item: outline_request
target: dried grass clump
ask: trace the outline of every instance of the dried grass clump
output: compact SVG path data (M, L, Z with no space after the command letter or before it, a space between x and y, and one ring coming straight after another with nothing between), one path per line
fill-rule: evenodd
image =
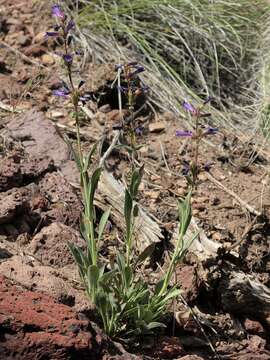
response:
M225 0L118 0L114 1L106 0L82 0L77 8L78 19L81 32L81 41L87 53L97 60L103 62L136 59L147 68L147 83L151 85L153 94L152 101L162 109L170 109L178 113L182 111L180 102L185 99L199 100L209 95L215 98L212 111L217 122L227 127L237 128L244 130L254 128L254 109L258 107L254 105L254 91L257 86L255 81L250 81L257 66L258 44L269 6L266 0Z

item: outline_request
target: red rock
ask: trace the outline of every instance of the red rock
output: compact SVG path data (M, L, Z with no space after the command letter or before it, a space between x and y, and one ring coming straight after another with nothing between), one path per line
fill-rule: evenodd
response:
M52 123L46 119L42 113L33 110L28 112L13 119L8 123L7 128L10 136L14 139L21 140L22 144L25 148L25 152L29 155L39 157L37 156L43 157L45 154L54 161L55 165L58 166L69 158L69 147L62 139Z
M182 294L186 301L193 301L197 298L199 289L199 280L197 275L196 266L182 264L178 266L176 270L177 282L180 286L182 291Z
M28 250L36 256L43 264L48 265L52 265L57 268L60 268L66 265L74 263L74 259L68 247L68 241L71 243L83 248L85 247L85 242L77 231L63 224L55 222L44 228L34 237L28 247Z
M76 314L68 306L55 302L53 298L47 295L37 292L27 291L11 284L6 278L0 277L0 326L1 330L0 345L0 359L18 359L22 360L37 359L52 359L56 360L61 359L100 359L104 354L105 341L109 341L96 330L88 320L78 320Z
M150 354L155 358L168 359L174 359L181 355L184 355L185 353L178 337L169 337L163 336L159 341L152 350L154 353L154 355Z

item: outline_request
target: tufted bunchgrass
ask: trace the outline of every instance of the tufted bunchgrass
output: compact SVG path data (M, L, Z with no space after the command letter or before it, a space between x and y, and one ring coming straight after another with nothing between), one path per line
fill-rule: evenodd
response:
M108 0L97 0L91 1L83 0L78 15L79 28L83 34L81 38L83 47L97 60L103 62L137 58L148 70L145 77L152 90L152 102L164 110L170 109L178 113L182 113L181 100L185 99L200 102L200 96L212 95L215 101L211 110L214 120L226 128L252 132L258 126L254 122L254 111L258 111L254 101L255 82L249 81L253 76L259 40L269 6L266 0L229 0L225 1L221 0L117 0L112 2Z

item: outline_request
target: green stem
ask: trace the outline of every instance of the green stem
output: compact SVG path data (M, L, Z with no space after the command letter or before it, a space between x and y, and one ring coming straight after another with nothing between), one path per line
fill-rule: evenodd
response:
M84 165L82 149L81 145L80 132L79 118L78 109L78 104L76 99L75 98L74 105L75 116L76 126L76 133L77 139L78 153L80 161L81 169L83 172L83 165Z
M171 278L175 269L176 263L176 259L177 259L180 252L181 251L180 246L183 242L183 235L181 234L177 242L176 247L173 254L172 258L170 262L169 267L167 270L163 285L158 295L161 296L162 296L167 289L169 285Z
M195 124L195 143L194 160L194 169L193 184L192 184L195 188L196 186L197 179L198 173L198 165L199 147L200 140L199 135L199 119L200 115L198 114L197 113Z

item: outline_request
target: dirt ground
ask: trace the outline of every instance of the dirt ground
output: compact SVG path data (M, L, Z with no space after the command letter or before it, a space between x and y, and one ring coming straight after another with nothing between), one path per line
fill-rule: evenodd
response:
M62 82L55 42L44 38L44 34L52 24L49 5L44 2L13 0L0 1L0 230L0 359L164 359L199 360L203 359L270 360L270 254L270 199L269 166L270 152L257 146L261 140L228 133L225 128L202 144L200 159L201 163L212 162L211 170L200 174L198 188L192 200L194 222L200 231L209 247L199 252L191 249L183 264L179 264L175 279L183 289L182 297L172 308L176 324L170 324L165 332L152 339L151 346L142 342L139 347L127 348L107 338L96 323L96 313L84 294L73 259L67 245L67 240L84 248L85 244L79 232L79 222L82 205L79 192L78 176L71 152L64 137L75 138L74 121L70 115L72 110L67 102L55 98L51 93ZM184 120L170 113L155 113L148 111L137 119L143 131L138 140L143 146L140 150L138 161L145 164L145 173L141 187L140 205L155 222L158 229L155 256L146 274L158 279L161 275L161 267L166 266L167 252L171 245L178 222L177 199L186 194L187 187L185 178L182 174L183 160L188 160L190 155L190 142L175 137L175 130L184 128ZM112 127L117 123L118 115L116 98L110 87L115 75L113 64L97 65L86 63L86 87L95 94L95 99L88 106L89 116L83 114L81 131L84 150L99 139L103 138L103 152L112 140ZM106 169L119 182L128 171L128 159L123 150L112 152L106 163ZM122 235L121 225L112 217L112 230L107 230L102 250L104 256L118 245L116 239ZM105 200L100 188L98 205Z

